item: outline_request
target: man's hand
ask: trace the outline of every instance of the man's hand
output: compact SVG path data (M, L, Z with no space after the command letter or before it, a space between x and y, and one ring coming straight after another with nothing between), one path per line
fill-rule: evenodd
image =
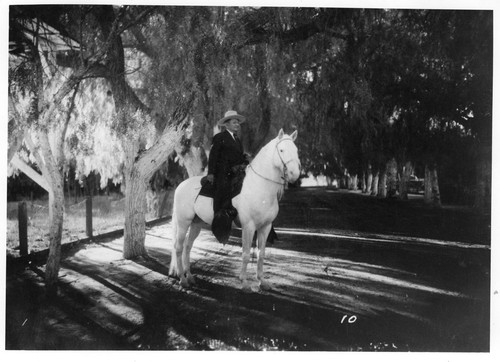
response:
M208 176L207 174L207 180L211 183L213 184L214 180L214 176L213 174L209 174Z
M237 165L232 167L231 170L233 174L238 174L236 173L243 172L245 170L246 166L246 164L240 164L242 165Z

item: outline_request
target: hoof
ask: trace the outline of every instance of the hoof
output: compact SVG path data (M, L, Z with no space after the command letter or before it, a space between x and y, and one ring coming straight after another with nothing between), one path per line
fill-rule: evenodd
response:
M270 283L266 281L262 280L259 282L259 286L260 290L264 291L268 291L272 289L272 287Z
M242 289L242 291L247 293L251 293L252 291L250 284L247 282L243 282Z
M189 288L189 285L190 287L188 280L186 278L182 278L181 277L180 282L181 287L185 288Z
M190 286L191 285L195 285L197 284L196 279L193 275L192 276L191 274L187 276L187 280Z

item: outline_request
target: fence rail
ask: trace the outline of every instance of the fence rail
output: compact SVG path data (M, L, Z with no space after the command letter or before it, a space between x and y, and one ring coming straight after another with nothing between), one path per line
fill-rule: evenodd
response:
M48 256L48 249L37 251L28 252L28 210L26 201L22 201L18 203L18 217L20 256L18 257L8 256L7 269L9 270L16 266L24 266L28 264L35 263L45 262ZM122 237L125 229L121 228L96 235L93 234L92 197L87 195L85 202L86 218L86 237L81 239L62 244L61 247L61 252L66 252L78 246L86 243L97 242L113 237ZM150 227L165 222L171 219L170 215L147 221L145 226Z

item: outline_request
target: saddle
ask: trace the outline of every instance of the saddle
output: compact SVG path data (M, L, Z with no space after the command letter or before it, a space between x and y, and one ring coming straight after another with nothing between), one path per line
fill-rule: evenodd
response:
M209 182L207 178L207 176L203 176L200 182L201 186L201 191L200 189L199 195L208 197L213 198L215 193L215 186L214 184Z
M231 231L233 221L237 215L237 211L232 207L221 210L215 214L212 224L212 232L219 242L224 244L228 241ZM232 178L231 185L231 199L240 193L245 176L245 172L239 172ZM199 193L202 196L213 198L215 193L215 186L207 180L207 176L204 176L200 181L202 187ZM278 238L273 226L268 236L267 242L272 245ZM256 234L255 233L253 243L255 245Z
M242 186L245 175L245 171L239 172L235 174L231 181L230 190L231 199L232 198L238 195L241 191ZM200 181L201 187L201 191L200 189L199 195L207 197L213 198L215 194L215 185L209 182L206 175Z
M212 232L219 242L225 244L228 240L231 232L233 219L234 220L237 215L235 207L229 206L218 211L214 216L212 224ZM230 188L230 197L231 199L240 193L245 175L244 169L242 169L235 173L231 179ZM214 184L209 182L206 176L200 180L201 186L200 195L207 197L214 198L216 189Z

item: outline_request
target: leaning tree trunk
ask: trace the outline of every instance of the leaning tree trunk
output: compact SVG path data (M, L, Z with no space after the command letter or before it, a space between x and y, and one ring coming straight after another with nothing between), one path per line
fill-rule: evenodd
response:
M126 202L124 236L124 244L123 255L125 259L132 259L142 256L147 256L147 252L145 246L145 228L147 204L146 199L146 192L149 181L157 169L167 160L169 156L174 150L176 142L180 138L182 131L182 125L169 125L164 131L160 138L148 149L144 151L138 157L137 148L137 141L133 142L123 139L122 143L126 154L125 181L126 186L125 190Z
M427 164L425 167L424 194L424 200L425 204L430 205L436 207L441 207L441 201L438 180L437 168L435 166L431 167Z
M74 101L77 90L75 86L78 82L78 77L74 74L66 81L54 96L49 106L43 113L43 117L39 117L38 112L35 116L41 126L37 132L38 146L36 146L31 138L31 135L27 132L25 138L25 142L35 158L45 180L48 185L47 189L49 193L49 253L46 265L45 280L47 292L51 294L57 290L58 273L60 268L61 244L64 213L64 179L63 175L64 155L64 141L67 129L74 106ZM57 137L54 150L52 149L48 133L50 128L48 125L53 115L60 106L63 100L72 89L74 90L62 129L57 130ZM39 95L44 90L39 90Z
M106 53L109 73L105 74L111 87L117 114L115 127L118 131L125 154L126 207L125 216L124 248L123 252L124 258L129 259L146 255L145 242L146 186L153 175L173 152L182 132L187 113L192 107L193 95L180 99L176 108L171 117L167 122L153 115L152 110L145 106L127 82L126 77L124 48L121 37L119 21L123 19L124 14L123 9L116 14L112 6L103 6L95 9L100 21L100 29L106 42ZM160 135L151 147L145 149L148 136L154 126Z

